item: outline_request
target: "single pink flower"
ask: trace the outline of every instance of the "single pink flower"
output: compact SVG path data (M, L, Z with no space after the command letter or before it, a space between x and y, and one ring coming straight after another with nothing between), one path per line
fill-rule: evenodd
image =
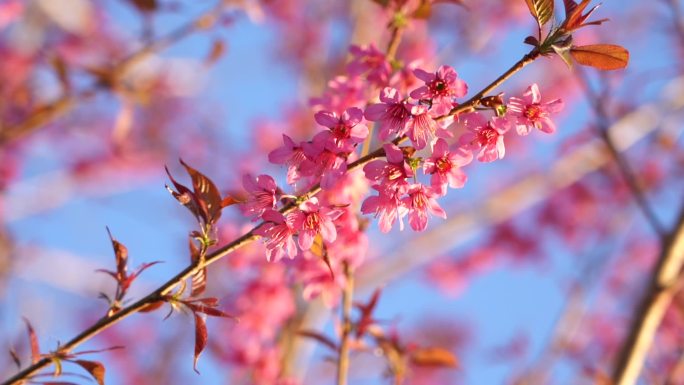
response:
M313 244L315 237L320 234L325 242L334 242L337 236L337 232L333 221L343 213L342 210L325 207L321 207L317 198L313 197L299 205L299 210L291 214L293 226L298 232L298 244L302 250L309 250Z
M267 250L267 261L277 261L281 259L286 255L293 259L297 254L297 250L295 242L293 238L295 231L292 221L293 218L287 217L275 210L266 210L262 216L264 224L255 229L254 233L260 236L264 237Z
M404 159L404 155L401 149L394 144L388 143L383 146L385 151L386 161L380 160L376 160L369 163L364 166L363 170L365 174L366 178L380 185L382 189L394 192L398 189L402 189L408 185L407 179L413 176L413 171Z
M517 133L520 135L528 135L534 127L545 133L552 133L556 131L556 126L550 118L550 114L559 112L563 107L563 103L561 99L556 99L546 103L541 103L541 97L538 86L536 83L530 86L524 94L522 98L511 97L506 110L513 115Z
M497 159L501 159L505 156L504 135L509 128L508 123L505 119L495 117L488 121L478 113L473 113L464 118L465 125L468 131L459 138L459 143L466 148L474 151L479 150L477 159L482 162L491 162Z
M438 129L438 126L436 122L429 113L428 107L424 105L416 105L411 108L411 114L412 118L407 125L407 133L412 142L414 147L418 150L425 148L428 142L430 142Z
M268 156L270 162L274 164L283 164L288 166L287 181L288 184L293 184L300 178L299 167L306 158L302 147L295 144L295 143L288 135L282 134L284 145L270 152Z
M392 135L401 135L405 132L407 124L411 118L410 105L400 97L399 92L395 88L387 87L382 90L380 97L381 103L372 104L367 107L364 115L367 120L379 122L379 138L384 141Z
M411 98L422 100L431 100L432 105L431 112L432 116L440 116L448 114L455 104L453 99L465 96L468 90L467 85L463 80L459 79L456 72L452 67L443 65L434 73L430 73L420 69L414 70L415 76L424 81L426 84L414 90L410 94Z
M361 109L354 107L348 109L339 117L334 112L322 111L315 114L315 119L317 123L328 128L328 140L331 144L326 146L332 149L336 149L342 152L351 152L357 144L362 143L367 137L369 132L368 127L360 123L363 119L363 113Z
M247 215L251 215L257 217L262 215L266 210L275 208L278 200L279 190L273 178L268 175L260 175L255 178L248 174L243 176L243 186L249 195L248 199L243 204L243 208Z
M360 210L364 214L374 214L374 217L379 219L378 222L381 232L385 233L389 232L398 218L400 225L400 230L403 230L404 226L402 218L408 213L405 203L400 199L396 193L383 189L378 186L373 186L380 194L376 196L371 196L365 199Z
M467 180L467 175L459 168L468 164L472 161L473 157L472 153L460 147L453 152L450 151L446 140L440 138L434 143L432 154L423 164L423 172L427 175L432 175L431 180L431 187L441 195L445 195L447 190L447 185L453 188L459 188L463 187Z
M428 217L428 212L434 215L442 218L446 218L446 213L439 205L435 199L437 195L433 190L421 184L414 184L408 191L408 197L402 199L408 210L409 225L416 231L422 231L427 227Z

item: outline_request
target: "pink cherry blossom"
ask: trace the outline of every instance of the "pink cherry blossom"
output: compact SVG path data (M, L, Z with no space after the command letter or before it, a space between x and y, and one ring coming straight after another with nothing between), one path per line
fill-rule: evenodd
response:
M292 221L293 217L286 217L278 211L272 210L266 210L261 217L265 223L253 231L255 234L264 237L267 250L267 261L277 261L281 259L286 255L293 259L297 254L297 249L293 238L295 231Z
M350 54L352 55L352 59L347 68L350 75L355 76L366 74L366 79L371 82L379 86L387 85L392 69L386 58L385 54L376 48L374 44L366 46L360 46L352 45L349 50Z
M560 98L546 103L541 103L541 96L537 83L530 86L524 94L522 98L511 97L508 106L508 112L513 115L517 133L520 135L528 135L534 127L546 133L553 133L556 129L555 125L548 115L559 112L563 107L563 102Z
M364 115L367 120L379 122L379 139L386 140L392 135L401 135L405 132L407 124L411 118L410 107L400 96L399 92L395 88L387 87L382 90L380 97L381 103L372 104L367 107Z
M413 176L413 171L404 159L404 154L400 148L390 143L383 146L386 156L386 161L380 160L376 160L366 164L363 168L366 178L380 185L382 189L393 191L408 186L407 179Z
M424 105L416 105L411 108L412 119L407 123L407 133L412 142L412 143L417 150L423 149L433 138L438 128L438 126L434 119L430 116L428 107Z
M315 237L320 234L324 241L330 242L334 242L337 236L337 232L333 221L343 214L341 210L325 207L321 207L317 198L313 197L299 205L299 210L291 214L293 226L298 232L298 244L302 250L309 250L313 244Z
M399 198L397 194L377 186L373 186L380 194L376 196L371 196L365 199L361 208L361 212L365 214L374 214L374 217L379 219L378 223L380 228L381 232L386 233L390 231L394 223L399 218L400 230L403 230L404 227L402 218L409 212L404 202Z
M466 148L474 151L479 150L477 160L483 162L491 162L497 159L501 159L505 156L504 135L509 128L508 123L505 119L495 117L488 121L480 113L474 113L469 115L463 120L468 131L459 138L459 143Z
M340 152L351 152L357 144L362 143L368 135L369 131L365 125L360 123L363 118L363 112L359 108L353 107L348 109L340 116L333 112L321 111L315 114L315 119L318 124L329 128L328 136L331 146L326 146L340 150Z
M420 69L414 70L415 76L424 81L426 84L414 90L409 94L412 98L424 100L427 99L431 100L432 105L431 112L432 116L440 116L448 114L450 110L454 107L454 98L462 97L466 95L467 91L467 85L463 80L459 79L456 72L452 67L443 65L439 67L436 73L430 73Z
M293 184L300 178L299 167L306 158L302 147L295 144L295 143L288 135L282 134L284 145L270 152L268 156L269 162L276 164L284 164L288 166L287 181L288 184Z
M243 208L246 214L257 217L262 215L266 210L275 208L277 203L279 193L278 188L273 178L268 175L260 175L255 178L248 174L243 176L243 186L249 195L248 199L243 204Z
M423 163L423 170L425 174L432 175L431 180L431 187L441 195L446 195L447 185L453 188L462 188L466 182L467 178L466 174L460 168L470 163L473 157L472 153L462 148L459 148L453 152L450 151L447 141L440 138L434 143L432 155Z
M440 207L435 198L438 195L433 190L421 184L413 184L408 192L408 197L403 198L402 200L408 209L408 221L413 230L418 231L423 231L427 227L428 219L428 212L434 215L442 218L446 218L446 212Z
M320 182L322 188L327 190L332 189L335 185L344 175L347 169L346 154L338 154L338 150L330 143L327 133L322 133L315 136L311 142L306 142L302 144L306 158L302 163L300 167L300 175L313 177L313 183Z

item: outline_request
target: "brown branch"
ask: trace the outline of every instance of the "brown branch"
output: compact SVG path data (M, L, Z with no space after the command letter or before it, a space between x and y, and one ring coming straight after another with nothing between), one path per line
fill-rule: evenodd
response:
M619 353L613 375L614 385L632 385L636 383L650 348L667 309L674 297L678 288L678 278L684 262L684 204L672 232L667 236L657 263L651 275L647 290L636 310L626 341Z
M264 224L262 222L237 239L207 255L204 263L189 266L155 290L143 298L113 314L102 318L90 327L60 347L59 353L68 353L83 343L127 317L143 309L153 303L163 300L163 297L187 279L193 276L198 270L206 267L237 250L260 238L253 232ZM471 110L474 106L479 105L481 97L502 83L524 67L540 56L534 49L516 63L512 67L477 94L451 111L449 115L456 115L462 112ZM47 367L52 363L52 359L48 356L31 365L5 381L0 385L10 385L18 383L27 379L42 369ZM384 156L384 149L381 147L352 163L348 167L348 172L362 167L369 162ZM319 183L298 198L297 202L290 204L279 210L284 214L290 213L296 209L297 203L312 197L322 190ZM406 140L407 136L402 136L393 140L392 143L398 144Z
M67 93L56 100L33 110L22 122L4 128L0 123L0 147L32 133L44 125L61 117L69 112L81 102L88 100L98 92L109 88L103 86L103 79L96 79L92 84L82 91L76 94ZM196 18L164 36L148 44L139 50L132 53L114 65L108 73L108 86L114 87L117 81L123 77L133 66L150 55L161 51L194 33L208 28L215 23L221 10L226 6L225 2L219 0L219 3Z
M341 308L342 330L341 339L339 348L337 366L337 385L346 385L348 376L349 364L350 338L352 326L351 316L354 285L354 278L353 273L348 263L344 261L343 266L346 281L342 297L342 310Z

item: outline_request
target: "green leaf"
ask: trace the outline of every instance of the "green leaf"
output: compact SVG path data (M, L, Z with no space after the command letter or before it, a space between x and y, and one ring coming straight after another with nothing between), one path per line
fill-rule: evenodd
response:
M540 29L553 18L554 10L554 0L525 0L530 12L535 19L538 23Z
M594 45L578 46L571 48L570 53L579 64L592 67L603 70L613 70L625 68L629 61L629 52L623 47L618 45L602 44Z

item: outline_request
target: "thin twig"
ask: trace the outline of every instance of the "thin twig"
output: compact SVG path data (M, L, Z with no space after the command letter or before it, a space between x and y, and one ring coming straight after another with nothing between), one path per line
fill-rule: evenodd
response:
M346 283L342 295L342 307L341 311L342 327L342 332L338 355L337 372L337 385L346 385L349 371L349 355L350 339L352 324L351 317L353 293L354 289L354 280L353 271L345 260L343 267Z
M610 120L606 109L604 100L595 93L583 71L578 68L576 72L580 81L584 88L588 99L595 112L597 119L599 133L615 162L638 207L653 230L661 239L666 235L666 231L639 185L636 174L630 164L625 155L618 151L608 129L610 125Z

